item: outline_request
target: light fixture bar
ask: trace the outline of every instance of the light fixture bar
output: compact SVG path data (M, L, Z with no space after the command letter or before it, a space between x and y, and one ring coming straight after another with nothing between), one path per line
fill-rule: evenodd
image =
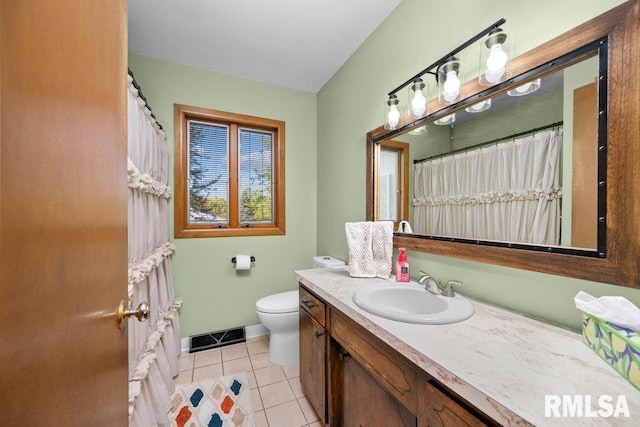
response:
M493 30L506 23L506 19L502 18L470 39L432 64L387 94L390 96L397 93L397 92L425 74L429 73L434 74L431 70L446 60L469 46Z

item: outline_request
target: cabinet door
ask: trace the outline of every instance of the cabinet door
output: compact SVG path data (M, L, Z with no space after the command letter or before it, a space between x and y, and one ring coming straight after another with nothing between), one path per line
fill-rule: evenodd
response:
M326 333L324 328L317 322L304 310L300 308L299 313L300 371L300 380L302 385L306 392L307 396L323 423L326 422Z
M426 426L433 427L464 426L479 427L481 426L494 425L485 423L454 400L445 394L437 387L428 382L425 382L426 388L424 396Z
M340 426L363 426L416 427L416 417L379 385L355 359L351 357L343 350L339 349L337 353L340 361L335 373L339 378L332 382L339 387L339 391L332 396Z

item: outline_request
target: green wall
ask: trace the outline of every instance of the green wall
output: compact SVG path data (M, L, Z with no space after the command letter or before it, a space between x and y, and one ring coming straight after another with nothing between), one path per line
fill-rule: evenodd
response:
M173 171L173 103L179 103L286 121L286 236L174 239L176 250L173 260L173 273L176 292L185 301L180 313L183 337L228 328L259 323L255 311L255 301L264 295L296 288L292 270L310 267L312 256L323 253L347 260L344 222L365 220L365 133L383 123L383 104L387 92L502 16L508 20L503 29L514 34L514 53L518 55L621 3L617 0L542 0L534 4L501 0L460 0L454 3L403 0L317 95L289 89L133 54L129 54L129 65L159 121L165 129L171 150L170 166ZM573 298L580 289L596 295L623 295L640 306L640 291L609 285L419 253L409 252L412 271L426 270L438 278L463 280L467 295L575 329L579 328L580 314L574 307ZM248 273L235 273L230 260L237 252L256 256L256 263ZM463 52L470 79L477 70L477 54L472 47ZM171 203L169 212L172 232L173 208ZM168 179L173 187L173 174Z
M435 2L420 0L403 0L392 13L370 36L317 95L318 121L318 190L317 252L347 260L348 251L344 231L344 222L365 220L365 134L383 123L383 106L388 92L481 30L503 17L508 21L502 28L514 35L514 54L519 55L552 38L621 3L617 0L541 0L534 3L503 0L459 0L455 2ZM408 252L413 274L422 269L443 280L455 279L463 281L465 293L469 296L575 329L580 328L580 312L575 309L573 298L580 289L596 295L622 295L640 306L640 291L616 286L502 267L421 253ZM465 80L477 75L478 51L472 46L460 54L469 71Z
M311 267L312 258L316 253L317 176L316 151L317 132L316 119L316 95L137 55L129 54L129 67L132 71L159 122L165 130L170 148L170 170L173 171L173 143L174 139L173 106L178 103L286 121L285 153L286 183L286 236L272 236L221 238L173 239L176 249L173 259L173 274L176 295L182 297L184 301L180 314L182 337L235 327L259 324L255 311L255 301L264 296L298 287L291 271ZM256 256L254 267L248 272L235 272L231 259L237 252ZM173 236L173 200L170 200L169 214ZM173 173L168 178L173 189Z

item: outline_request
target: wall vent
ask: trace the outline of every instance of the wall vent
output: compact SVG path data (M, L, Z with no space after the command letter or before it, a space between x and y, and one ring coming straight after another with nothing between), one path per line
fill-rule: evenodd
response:
M244 327L226 330L191 336L189 339L189 352L192 353L199 351L220 347L247 341L246 340Z

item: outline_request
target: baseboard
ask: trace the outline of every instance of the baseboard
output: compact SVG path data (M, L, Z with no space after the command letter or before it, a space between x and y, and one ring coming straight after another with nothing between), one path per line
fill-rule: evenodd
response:
M253 338L265 335L267 335L269 332L268 328L261 324L246 326L245 329L245 335L247 339ZM181 353L189 353L189 337L182 337L181 340Z
M265 326L261 324L257 324L257 325L246 326L245 329L245 335L247 339L252 338L253 338L269 334L269 330Z
M189 337L183 337L185 338L181 338L181 353L189 353Z

